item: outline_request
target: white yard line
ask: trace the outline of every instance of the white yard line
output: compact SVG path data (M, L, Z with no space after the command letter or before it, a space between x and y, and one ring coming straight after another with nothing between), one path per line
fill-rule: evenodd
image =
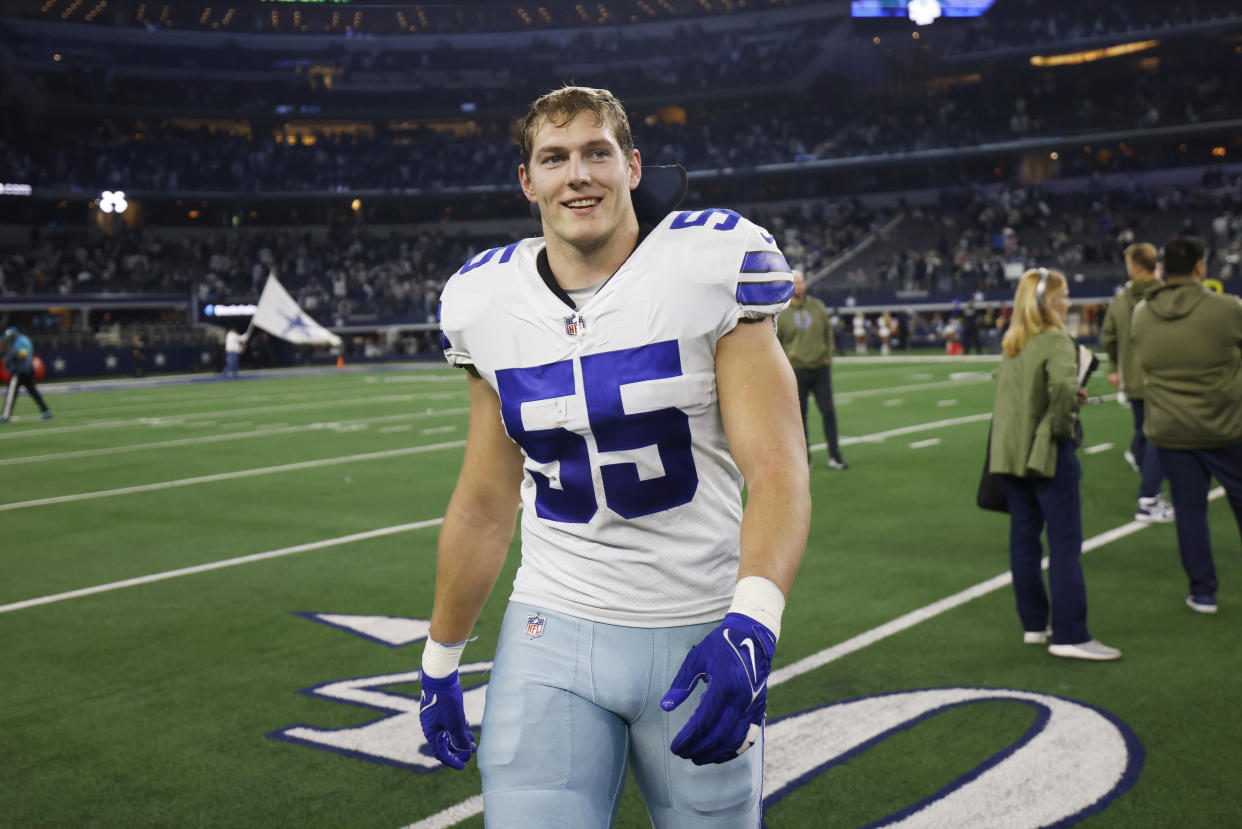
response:
M1114 444L1106 442L1103 443L1084 448L1084 454L1095 454L1107 451L1113 448Z
M37 462L62 460L202 444L319 430L328 428L327 424L317 422L295 426L284 424L263 425L252 431L209 435L138 444L132 444L1 459L0 466ZM332 424L336 426L346 426L356 423L379 423L431 417L439 415L457 415L469 413L468 407L435 411L431 413L419 412L374 417ZM411 429L411 425L397 428Z
M939 445L941 441L939 437L912 442L908 445L910 449L916 449L927 448Z
M169 415L187 420L195 421L199 418L220 418L271 412L326 408L338 408L345 405L371 405L377 403L391 403L408 402L417 399L444 399L460 395L452 393L415 393L411 394L352 397L334 397L308 403L286 404L195 413L191 415ZM59 427L41 428L37 430L0 431L0 440L28 437L34 433L41 437L56 434L126 426L138 426L156 419L152 417L110 420L85 424ZM189 422L186 426L194 426L195 422Z
M840 399L851 399L863 397L890 395L896 393L915 392L934 389L956 387L972 384L992 383L992 378L988 375L965 377L961 379L938 381L923 383L837 393L833 398Z
M181 487L327 466L350 462L383 459L464 446L465 440L381 451L235 471L119 488L0 504L0 512L49 505L58 504Z
M443 517L382 528L230 559L203 564L41 597L0 606L0 613L4 613L107 592L199 573L286 556L292 554L345 544L438 525L443 522Z
M835 661L946 612L1009 585L1012 581L1012 574L1007 572L974 585L957 593L913 611L831 647L827 648L771 673L768 682L769 689ZM483 800L480 794L421 820L407 825L401 829L447 829L483 812ZM1084 553L1151 526L1140 522L1131 522L1088 539L1082 544ZM1215 499L1224 495L1223 489L1218 487L1208 497ZM1047 568L1048 561L1045 556L1042 567Z

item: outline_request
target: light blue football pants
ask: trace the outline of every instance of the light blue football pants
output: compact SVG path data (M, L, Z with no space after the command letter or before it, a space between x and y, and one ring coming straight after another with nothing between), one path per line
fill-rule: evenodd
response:
M483 781L485 825L491 829L605 829L615 819L628 763L633 770L655 829L756 829L761 823L763 740L740 757L726 763L698 766L671 753L670 743L697 706L703 685L673 713L661 710L659 703L691 647L700 642L716 623L652 629L608 625L512 602L506 612L486 697L478 761ZM544 619L540 632L538 620L528 637L528 620L537 615Z

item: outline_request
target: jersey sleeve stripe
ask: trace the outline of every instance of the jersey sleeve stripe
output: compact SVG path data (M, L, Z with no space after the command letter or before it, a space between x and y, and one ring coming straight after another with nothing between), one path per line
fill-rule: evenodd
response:
M792 297L794 290L793 282L789 280L782 280L769 282L740 282L737 287L735 297L738 302L745 305L773 305L786 302Z
M791 272L791 268L781 253L776 251L768 251L752 251L745 254L740 273L748 273Z

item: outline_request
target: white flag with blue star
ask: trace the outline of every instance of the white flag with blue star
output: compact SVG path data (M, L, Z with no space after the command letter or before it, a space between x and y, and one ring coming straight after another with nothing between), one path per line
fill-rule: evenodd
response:
M252 320L252 325L259 327L278 337L296 344L326 344L338 346L342 343L340 337L320 325L305 312L282 286L275 274L271 272L265 285Z

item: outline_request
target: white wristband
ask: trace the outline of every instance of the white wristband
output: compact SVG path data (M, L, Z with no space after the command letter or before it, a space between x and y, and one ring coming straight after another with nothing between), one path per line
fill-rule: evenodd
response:
M781 589L771 580L758 576L748 576L738 581L733 599L728 612L743 614L759 622L769 629L775 638L779 639L781 620L786 601Z
M444 644L428 638L423 652L421 664L422 673L430 677L439 678L446 677L457 671L461 657L468 640L452 644Z

